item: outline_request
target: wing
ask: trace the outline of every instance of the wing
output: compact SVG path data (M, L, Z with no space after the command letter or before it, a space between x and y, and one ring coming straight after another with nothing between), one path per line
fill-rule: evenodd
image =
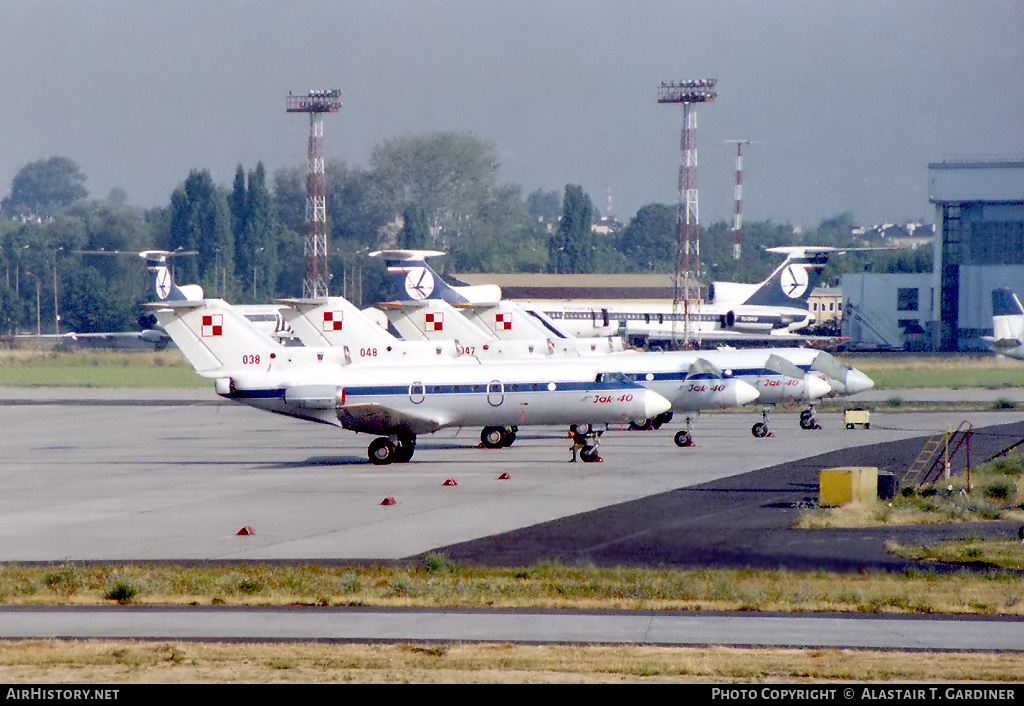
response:
M337 415L343 427L352 431L388 435L401 433L412 434L421 434L435 432L444 426L439 420L410 414L379 404L367 404L345 405L338 408Z

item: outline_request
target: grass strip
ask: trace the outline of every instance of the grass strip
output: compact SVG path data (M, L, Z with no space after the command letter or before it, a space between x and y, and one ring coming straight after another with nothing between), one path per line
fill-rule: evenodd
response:
M1024 653L935 653L838 649L786 649L636 646L409 643L387 644L170 642L37 640L0 643L0 667L7 683L59 684L180 683L623 683L777 683L893 682L916 686L926 682L986 682L996 688L1000 682L1017 682L1024 676Z
M870 571L854 574L776 570L606 568L552 563L516 568L463 567L436 553L419 564L355 566L347 565L244 563L189 565L155 563L26 565L13 563L0 566L0 603L7 605L90 605L126 603L152 605L298 605L323 606L631 610L737 610L748 611L1024 615L1024 575L1014 571L935 573L920 571L892 573Z

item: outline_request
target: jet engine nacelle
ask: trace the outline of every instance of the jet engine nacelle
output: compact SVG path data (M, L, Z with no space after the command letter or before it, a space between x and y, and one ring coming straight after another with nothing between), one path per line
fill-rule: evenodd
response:
M324 410L333 410L344 404L344 388L333 385L318 385L314 384L292 386L285 389L284 398L287 404L301 409Z
M713 282L708 287L708 299L710 303L717 304L739 303L744 301L752 295L759 285L755 285L743 283L727 282Z

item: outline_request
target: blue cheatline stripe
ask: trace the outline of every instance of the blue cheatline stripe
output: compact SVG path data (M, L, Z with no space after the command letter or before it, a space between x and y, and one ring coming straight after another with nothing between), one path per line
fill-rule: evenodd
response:
M504 393L549 392L548 385L552 382L556 385L555 391L588 391L603 392L626 391L633 392L644 388L632 382L623 380L601 382L569 382L547 381L504 383L503 388ZM417 385L414 394L488 394L488 383L461 384L437 384ZM347 396L387 396L392 395L409 396L412 384L386 385L339 386L344 388ZM252 388L254 389L235 390L223 397L230 399L265 399L284 398L285 388Z
M283 398L285 392L285 388L268 388L266 389L234 390L229 394L220 396L230 399L264 399Z

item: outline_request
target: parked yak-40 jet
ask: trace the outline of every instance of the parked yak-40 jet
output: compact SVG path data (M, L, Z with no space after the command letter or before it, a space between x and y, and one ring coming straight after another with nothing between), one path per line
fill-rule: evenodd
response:
M673 408L656 417L630 421L638 428L648 424L659 425L671 418L671 412L685 414L688 420L688 429L676 436L677 446L690 446L689 419L698 412L738 407L756 400L759 392L741 377L728 378L714 363L700 356L630 351L582 355L570 347L564 351L539 340L485 338L478 329L455 310L448 311L448 322L463 324L456 333L434 339L408 340L395 338L342 297L278 300L289 308L285 309L286 320L305 345L328 345L344 351L345 360L378 363L386 361L432 365L462 362L534 360L577 361L602 375L623 375L640 385L657 392L671 402ZM515 441L516 428L486 425L481 434L481 443L490 449L508 446ZM805 374L789 365L799 380L786 378L785 383L789 390L804 392ZM818 397L830 391L829 385L810 375L805 382Z
M618 375L608 373L578 360L558 359L484 362L454 365L350 365L340 347L282 346L221 299L151 303L159 322L200 375L214 380L215 390L223 397L268 411L379 436L368 447L368 458L375 464L410 461L419 435L450 427L478 426L577 425L593 430L612 423L618 424L658 416L672 406L664 397ZM584 460L597 460L596 447L588 442L583 451Z
M496 286L478 285L468 289L447 282L425 262L426 255L441 254L435 251L413 251L405 250L374 253L384 258L398 290L411 298L384 307L392 323L405 338L415 336L430 340L440 340L454 336L465 346L476 336L484 336L484 340L532 340L548 332L547 347L553 351L575 351L584 355L618 347L593 344L606 339L576 338L563 328L565 321L552 320L520 302L499 300L500 291ZM823 351L784 347L735 350L647 353L632 363L623 363L617 356L613 365L622 372L635 376L655 375L668 382L699 359L722 371L725 379L740 379L754 387L758 393L757 403L762 406L762 420L751 427L754 437L771 436L768 412L772 407L801 405L800 426L804 429L819 429L814 410L815 403L824 396L834 397L851 395L873 387L872 380ZM690 440L688 418L686 431L679 434L677 442ZM459 298L477 300L454 305L448 303ZM647 369L631 368L634 362ZM535 348L543 347L543 343L534 343Z

